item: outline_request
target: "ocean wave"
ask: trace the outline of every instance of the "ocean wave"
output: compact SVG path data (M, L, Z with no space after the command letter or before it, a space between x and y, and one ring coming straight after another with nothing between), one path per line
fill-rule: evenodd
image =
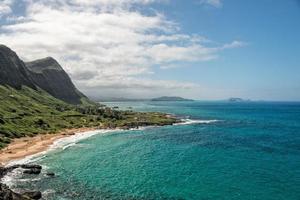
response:
M34 163L46 157L46 154L52 151L59 149L65 150L66 149L77 144L80 141L88 138L98 134L106 134L118 131L120 131L119 129L116 129L112 130L99 130L83 132L77 133L74 135L56 140L48 149L42 152L33 155L27 156L25 158L9 162L6 166L7 167L15 165ZM21 178L23 173L23 169L18 168L10 172L3 177L0 181L0 182L5 184L11 187L15 185L17 181L22 180ZM45 166L41 166L44 168L42 169L46 169L49 167Z
M98 134L105 134L117 131L120 129L115 129L113 130L99 130L83 132L77 133L74 135L62 138L55 141L54 142L48 149L44 151L33 155L27 156L26 157L22 159L16 160L10 162L6 165L7 167L20 164L26 164L36 162L45 157L47 153L48 153L54 150L61 149L63 150L68 148L71 146L76 145L76 143L80 141L88 138Z
M21 177L23 173L23 169L18 168L8 173L3 177L1 179L1 183L5 184L10 187L12 187L14 184L15 186L16 180L20 179L20 177Z
M43 196L44 197L48 195L56 193L56 191L52 189L48 189L42 192Z
M99 130L84 132L78 133L74 135L56 140L49 148L50 149L46 152L53 150L54 149L60 149L58 148L64 149L68 148L68 147L76 145L76 143L82 140L86 139L95 135L102 134L104 134L114 132L119 130L117 129L113 130Z
M174 125L183 125L198 124L209 124L213 123L220 122L220 120L198 120L186 119L182 119L182 122L180 122Z

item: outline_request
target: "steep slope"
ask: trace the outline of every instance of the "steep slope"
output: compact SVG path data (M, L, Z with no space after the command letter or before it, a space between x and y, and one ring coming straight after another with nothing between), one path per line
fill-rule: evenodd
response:
M7 85L15 88L20 89L22 85L27 86L31 88L36 89L36 87L33 82L29 75L29 72L25 66L24 61L20 60L16 53L7 47L3 45L0 45L0 85Z
M28 63L26 68L24 62L19 59L15 52L4 46L0 46L0 149L6 146L10 143L12 139L27 136L33 136L37 134L50 133L54 133L64 129L84 127L115 128L113 127L129 128L148 125L168 125L177 122L177 120L161 113L139 113L131 111L120 111L109 108L91 101L82 94L76 89L68 75L54 59L48 58Z
M82 93L77 90L67 73L66 73L56 60L50 57L45 58L31 62L26 63L26 67L30 70L30 76L33 81L37 86L46 91L53 96L64 101L68 103L75 104L80 104L82 98L86 98Z
M95 104L96 105L89 105L85 104L81 105L72 105L55 98L44 91L39 89L35 90L25 86L18 90L14 88L2 86L0 84L0 150L12 141L12 139L27 136L33 136L37 134L50 133L54 133L64 129L73 128L88 127L111 128L118 127L127 129L139 126L152 125L168 125L179 121L161 113L141 113L129 111L123 111L115 110Z

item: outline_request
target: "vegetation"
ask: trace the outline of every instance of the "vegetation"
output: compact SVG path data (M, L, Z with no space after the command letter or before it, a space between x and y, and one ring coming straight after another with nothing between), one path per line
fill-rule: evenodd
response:
M194 101L191 99L186 99L181 97L163 96L164 97L154 98L150 100L152 101Z
M28 87L23 87L20 91L10 87L0 86L0 149L4 147L11 142L12 139L27 136L33 136L37 134L50 133L55 133L64 129L86 127L113 128L119 127L127 129L139 126L154 125L165 125L174 123L177 120L168 117L164 114L160 113L139 113L131 111L120 111L112 109L100 104L94 103L86 99L82 99L82 104L77 106L68 104L51 96L42 90L34 90Z

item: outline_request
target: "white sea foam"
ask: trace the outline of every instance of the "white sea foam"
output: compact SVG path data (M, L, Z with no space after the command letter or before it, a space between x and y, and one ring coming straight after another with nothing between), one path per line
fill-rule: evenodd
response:
M52 189L49 189L42 192L42 194L43 197L46 197L49 195L50 195L56 192L56 191ZM48 198L44 198L46 199Z
M183 125L198 124L209 124L218 122L221 120L198 120L186 119L182 119L182 122L180 122L174 125Z
M88 138L98 134L107 134L118 131L121 131L121 129L117 129L107 130L99 129L101 130L97 130L77 133L74 135L62 138L55 141L54 142L48 149L42 152L32 155L26 157L22 159L12 161L7 164L7 167L19 164L24 164L36 162L45 157L46 157L46 154L52 151L59 149L64 150L71 147L75 145L80 141ZM6 185L10 186L14 185L16 180L20 179L20 178L22 174L22 169L16 169L9 173L1 179L1 182L6 184ZM201 124L206 124L218 122L220 120L199 120L183 119L182 122L173 125ZM141 127L129 129L133 131L136 130L144 130L148 128L154 127L156 126L149 126L147 127ZM48 166L42 166L45 170Z
M7 164L7 166L10 166L18 164L23 164L35 162L45 157L48 152L58 149L62 149L63 150L75 145L76 145L76 143L80 141L88 138L98 134L104 134L114 132L119 130L120 129L109 130L105 130L101 129L103 130L98 130L83 132L77 133L74 135L67 137L62 138L55 141L54 142L47 150L33 155L28 156L22 159L12 161Z
M121 129L105 130L101 129L99 130L90 131L77 133L76 134L71 136L62 138L57 140L46 150L42 152L32 155L26 157L22 159L16 160L10 162L5 166L7 167L19 164L23 164L32 163L37 161L47 156L46 155L46 154L52 151L59 149L65 150L66 149L77 144L80 141L88 138L98 134L106 134L118 131ZM20 180L22 181L21 177L23 173L22 174L23 169L17 168L3 177L0 181L1 182L9 186L11 186L15 185L16 181ZM47 166L43 166L43 170L47 168Z
M99 130L84 132L78 133L74 135L56 140L50 147L48 151L55 149L61 148L64 149L68 148L68 147L76 145L77 142L88 138L98 134L104 134L114 132L119 130L120 129L116 129L114 130Z
M3 177L2 176L1 183L3 183L7 185L7 186L12 187L14 184L15 186L16 180L17 180L21 177L23 173L23 169L18 168L8 173Z
M105 134L114 132L119 131L121 131L121 129L109 129L111 130L104 129L100 129L98 130L90 131L77 133L74 135L62 138L55 141L54 142L47 150L33 155L27 156L25 158L17 160L12 161L7 164L7 166L11 166L13 165L30 163L35 162L45 157L48 152L58 149L60 149L64 150L71 147L75 145L80 141L88 138L98 134ZM198 124L206 124L218 122L220 120L199 120L183 119L182 122L173 125L179 125ZM144 130L148 128L154 127L156 126L150 126L146 127L141 127L129 129L132 130Z

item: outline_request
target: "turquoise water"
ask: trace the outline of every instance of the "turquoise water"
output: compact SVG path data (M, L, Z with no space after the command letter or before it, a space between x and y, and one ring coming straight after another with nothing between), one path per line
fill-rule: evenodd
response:
M76 200L89 199L136 199L149 200L153 199L177 200L181 199L192 200L241 200L300 200L300 103L238 103L204 102L128 102L126 103L106 103L111 106L118 105L122 110L130 106L135 110L144 111L160 111L175 114L183 118L189 118L195 120L220 120L209 123L198 123L174 126L170 126L134 131L118 131L113 133L96 135L77 143L64 150L58 149L36 162L45 166L47 171L53 171L58 175L54 178L48 178L42 174L32 182L24 181L24 177L17 183L19 187L32 188L42 190L46 199L72 199Z

